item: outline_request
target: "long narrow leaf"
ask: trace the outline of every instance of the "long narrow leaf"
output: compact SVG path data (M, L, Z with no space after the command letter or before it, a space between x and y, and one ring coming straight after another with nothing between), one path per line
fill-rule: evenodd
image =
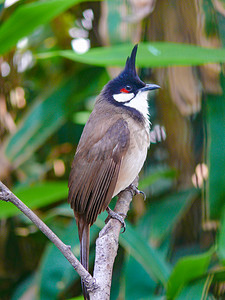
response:
M221 220L221 224L219 233L218 242L218 251L217 249L220 258L222 261L223 265L225 265L225 210L223 210L223 212Z
M28 35L33 32L33 30L39 26L47 23L67 9L72 6L76 4L85 1L83 0L51 0L47 1L37 1L19 6L14 13L10 16L8 20L4 22L0 28L0 55L10 50L14 46L15 46L18 40Z
M169 277L170 273L170 267L168 263L164 259L159 252L151 247L148 243L137 230L135 230L127 221L126 233L120 236L120 242L122 246L129 250L131 255L141 264L151 277L157 282L161 282L165 286Z
M158 284L154 282L144 268L130 255L128 255L128 256L125 263L124 272L125 294L125 300L142 299L146 298L150 299L150 297L154 296L155 290Z
M159 282L166 286L171 271L170 266L164 259L160 253L149 245L145 238L141 235L139 231L132 226L127 220L126 222L126 229L125 233L120 235L119 241L122 247L129 251L129 252L134 258L134 259L138 261L155 282ZM106 214L101 214L98 218L95 224L101 228L104 226L104 222Z
M14 189L13 192L31 209L36 209L54 203L67 197L68 191L67 182L58 181L60 182L49 182L39 183L33 186L29 187L23 187ZM11 217L20 213L20 210L12 204L8 202L0 201L0 219L3 218Z
M44 98L38 101L28 110L26 115L18 126L17 130L7 141L5 153L8 159L17 167L29 159L39 147L63 125L67 121L68 115L72 114L75 106L78 102L84 101L87 96L96 94L100 87L99 85L103 86L107 78L105 71L100 68L93 67L85 69L69 79L65 80L47 99ZM89 83L92 78L92 84ZM39 99L42 98L40 94Z
M186 284L192 280L196 279L202 276L203 275L205 275L212 257L214 250L210 250L207 252L199 255L195 255L182 258L179 260L173 269L172 273L168 282L167 291L167 299L175 299L175 298L180 292L185 285Z
M65 114L68 109L66 103L67 100L74 90L74 78L71 78L70 80L60 86L57 90L53 92L51 96L44 101L40 101L36 102L34 106L30 110L27 115L23 120L19 127L18 131L9 139L6 149L6 155L10 161L14 163L17 167L19 165L29 158L39 146L43 144L43 142L65 122Z
M156 201L151 203L150 207L142 218L139 224L148 224L149 232L148 236L153 240L158 242L169 232L171 231L174 226L188 208L192 202L192 201L196 196L198 192L194 189L187 190L181 191L177 193L168 195L160 200L161 201Z
M54 244L50 243L46 249L42 258L39 268L38 277L39 285L39 296L41 300L58 299L60 294L74 282L80 278L78 274L71 265L57 248ZM77 228L75 220L73 218L73 222L71 222L70 226L65 226L61 231L59 235L60 239L65 243L71 246L73 252L78 259L79 255L79 238L77 232ZM91 230L91 239L91 244L96 237L97 231L97 227L92 225ZM90 256L90 261L94 260L93 252Z
M225 194L225 178L224 174L225 166L225 142L224 127L225 105L224 96L225 98L225 77L221 74L221 82L223 89L223 95L209 95L204 103L204 109L206 121L207 131L207 141L206 158L206 162L208 167L208 171L209 177L206 186L206 207L207 217L211 218L216 219L220 218L224 204Z
M177 300L179 300L200 299L198 300L209 299L207 298L208 294L208 287L210 286L211 282L213 276L206 276L206 277L200 280L195 281L191 283L184 287L179 295L176 299Z
M212 49L186 44L159 42L153 42L151 43L140 43L137 58L137 66L142 67L162 67L174 65L198 65L215 62L225 62L225 48L217 49ZM56 56L61 56L71 60L94 65L101 66L123 66L126 59L132 48L132 45L128 44L123 44L105 48L104 47L94 48L83 54L78 54L71 50L56 51L36 54L36 58L43 59Z

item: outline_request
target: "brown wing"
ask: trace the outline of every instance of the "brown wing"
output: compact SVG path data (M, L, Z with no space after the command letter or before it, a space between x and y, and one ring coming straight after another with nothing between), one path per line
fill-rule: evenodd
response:
M81 216L88 224L92 225L100 213L105 210L111 200L117 180L122 159L126 152L129 144L129 131L127 122L122 119L118 119L96 142L96 136L93 138L86 134L85 138L89 147L78 147L72 166L71 172L69 178L69 192L68 201L74 210L76 216ZM80 142L84 145L85 143L84 139ZM94 142L92 144L92 138Z

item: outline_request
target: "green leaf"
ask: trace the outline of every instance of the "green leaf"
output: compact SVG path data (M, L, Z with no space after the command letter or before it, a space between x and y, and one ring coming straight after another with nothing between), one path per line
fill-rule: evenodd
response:
M204 106L204 110L207 129L207 140L206 159L206 163L208 168L208 172L209 176L206 185L206 201L207 217L214 219L219 219L224 205L225 193L225 178L224 174L225 166L225 142L224 127L225 105L224 96L225 98L225 77L221 74L221 83L223 90L223 95L208 95L206 101L203 101Z
M54 244L50 243L46 248L42 257L38 272L38 284L39 290L38 292L40 299L57 299L58 294L64 290L65 290L67 286L72 284L74 281L79 279L79 275L73 268L71 265L57 248ZM62 230L60 234L58 234L64 243L70 245L73 252L76 257L80 256L79 255L79 241L78 234L76 234L76 229L75 219L69 226L65 226L64 230Z
M78 274L71 265L57 248L56 246L51 243L50 242L45 251L40 264L38 273L39 289L39 297L43 300L58 299L60 294L74 282L80 278ZM65 244L70 245L75 256L79 259L79 250L80 246L76 223L74 219L69 226L65 226L58 236ZM91 244L95 238L97 234L97 230L96 226L92 226L91 228L90 241ZM90 255L90 261L93 261L95 255ZM54 225L54 220L52 222Z
M225 280L225 267L216 267L218 268L214 268L211 270L209 272L210 275L213 275L213 283L219 282L223 282L224 284Z
M151 203L150 207L142 218L140 223L149 224L148 229L149 227L149 232L148 236L153 240L157 242L163 239L166 234L171 231L174 226L178 221L191 204L193 200L196 196L198 192L194 189L187 190L181 191L177 193L169 195Z
M5 151L7 158L17 166L21 165L25 161L43 144L45 140L55 132L65 121L65 116L69 107L66 103L70 95L74 92L76 85L74 85L74 78L71 78L70 80L63 84L55 91L52 94L49 98L42 102L38 101L28 112L26 117L24 118L17 131L9 140Z
M125 266L124 274L125 280L125 299L127 300L140 299L146 298L150 299L151 296L153 296L157 285L151 278L144 268L131 256L129 255L127 258Z
M15 134L9 138L6 148L5 153L8 159L17 167L29 159L39 147L65 123L72 112L77 109L76 105L87 99L84 97L95 94L99 88L99 84L103 85L108 78L104 69L93 67L86 68L79 72L74 76L62 83L47 99L43 99L43 101L37 101L30 109L27 113ZM88 86L86 82L90 82Z
M214 8L212 0L204 0L202 3L202 7L204 11L204 29L207 36L212 36L210 37L217 36L217 19L216 12Z
M37 1L19 6L13 14L4 22L0 28L0 55L8 51L22 38L32 33L34 29L41 25L43 25L47 23L67 9L72 6L81 2L84 2L84 0L51 0L47 1Z
M225 62L225 48L215 49L205 48L187 44L180 44L160 42L153 42L151 43L140 43L137 58L137 66L142 67L162 67L174 65L198 65L215 62ZM39 53L35 57L41 59L57 56L61 56L71 60L94 65L103 66L123 66L127 57L130 53L133 46L129 44L123 44L110 47L104 47L94 48L83 54L78 54L71 50L64 50L51 52Z
M47 222L51 219L60 216L69 217L74 218L74 213L70 206L67 202L65 202L55 207L49 211L47 213L44 218L44 221Z
M67 182L59 181L57 182L47 182L39 183L33 186L29 187L24 187L13 189L13 193L31 209L35 209L40 208L68 197L67 196L68 194ZM8 202L0 201L0 219L10 217L16 215L20 213L20 211L17 207L12 204Z
M138 184L140 190L144 190L145 189L160 179L165 178L170 178L174 179L176 176L176 170L171 169L168 169L164 170L158 170L151 174L146 176L142 179L140 180L139 185Z
M208 295L208 290L212 280L212 276L208 276L198 281L195 281L185 286L182 290L178 297L176 297L176 300L188 300L192 299L199 300L208 299L206 298Z
M120 235L120 244L127 250L129 250L130 254L143 266L146 271L151 277L151 278L157 282L161 282L165 286L169 277L170 273L170 265L166 262L158 251L150 246L141 234L136 230L126 221L126 231L124 235Z
M135 260L139 262L150 276L155 282L161 282L165 287L171 271L170 264L167 263L160 253L149 245L147 241L137 229L135 229L126 219L126 229L125 233L120 235L119 241L121 246L133 256ZM95 224L101 229L104 225L104 221L106 218L106 213L102 213L97 219Z
M71 298L67 300L83 300L85 298L83 296L79 296L75 298Z
M223 212L221 222L220 230L218 236L218 250L217 248L218 254L219 256L222 261L223 265L225 265L225 209L223 209Z
M86 111L82 111L74 113L73 118L73 122L77 124L84 125L85 125L88 120L89 116L90 116L90 112Z
M198 255L190 256L179 259L174 268L168 282L167 289L167 299L173 299L179 294L181 290L186 284L192 280L194 280L204 275L207 271L212 255L214 252L214 250L209 250L208 252Z
M220 40L223 47L225 47L225 32L224 19L224 15L220 12L219 14L217 10L216 18L218 29ZM218 4L219 2L221 6L225 7L225 1L223 0L218 0ZM212 4L213 6L213 3Z

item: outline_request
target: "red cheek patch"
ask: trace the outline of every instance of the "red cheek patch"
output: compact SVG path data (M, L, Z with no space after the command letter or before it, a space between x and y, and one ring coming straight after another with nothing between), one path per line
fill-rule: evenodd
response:
M119 91L125 93L129 93L129 91L128 91L124 88L123 88Z

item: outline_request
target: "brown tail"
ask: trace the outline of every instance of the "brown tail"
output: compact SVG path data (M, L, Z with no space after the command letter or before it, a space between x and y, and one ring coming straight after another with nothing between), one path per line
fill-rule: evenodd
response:
M90 232L90 225L88 224L86 224L80 220L79 220L78 224L78 228L80 243L80 259L81 263L88 272L89 266L89 250ZM89 296L86 288L82 280L81 281L84 298L85 300L89 300Z

